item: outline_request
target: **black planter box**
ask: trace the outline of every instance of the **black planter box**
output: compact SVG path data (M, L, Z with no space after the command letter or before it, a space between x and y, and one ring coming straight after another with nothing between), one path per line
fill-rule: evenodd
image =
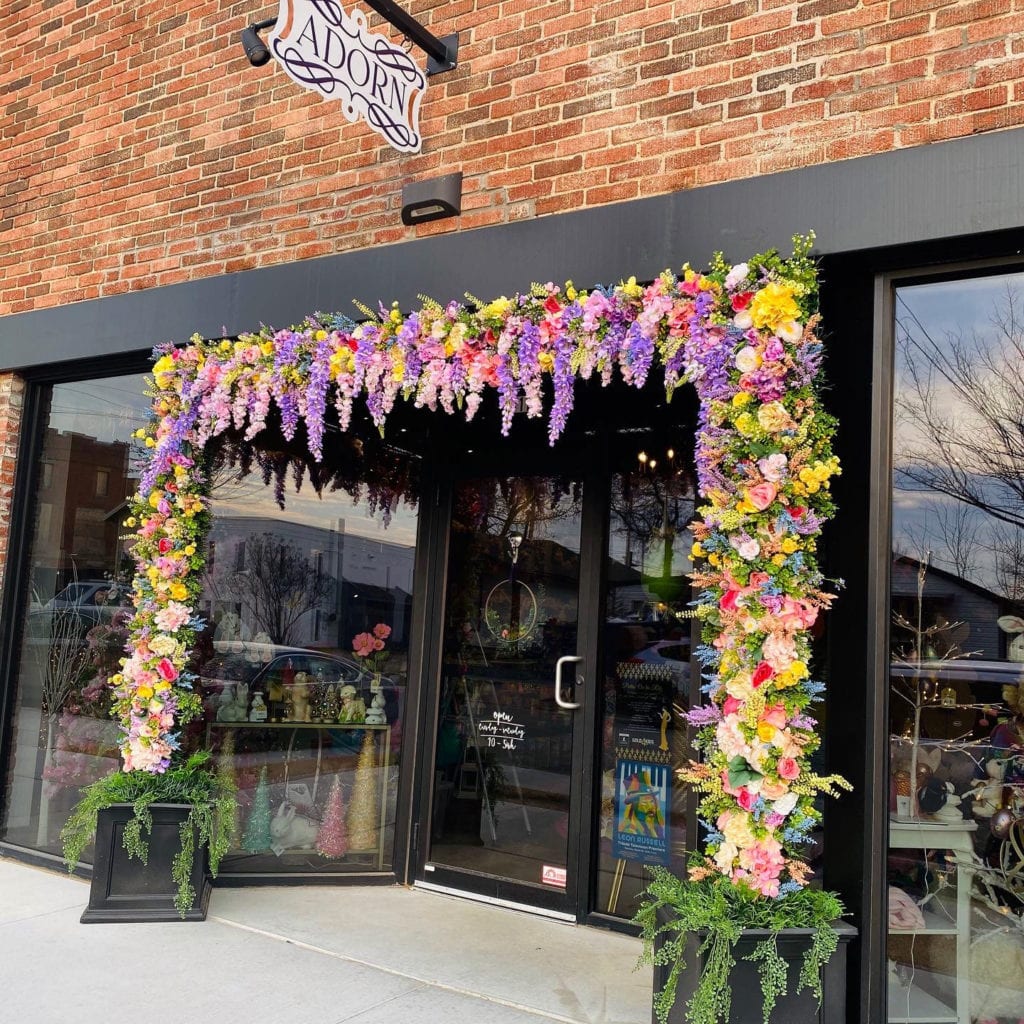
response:
M129 856L123 845L124 828L133 816L131 805L125 804L102 809L98 816L93 873L88 905L81 918L82 923L202 921L206 918L211 889L208 873L206 848L197 849L192 872L192 885L197 895L193 906L182 918L173 904L177 888L171 874L173 857L180 851L180 825L188 816L190 805L168 804L152 804L153 828L148 840L148 864Z
M771 1024L845 1024L846 1008L847 946L858 933L852 926L840 922L835 925L839 938L838 947L822 971L822 999L820 1007L814 995L805 988L799 995L795 994L804 955L814 931L810 929L788 929L778 933L777 946L779 953L789 966L787 994L779 998L770 1019ZM757 963L744 960L759 942L771 934L769 930L751 929L745 931L734 949L736 963L729 980L732 998L730 1024L760 1024L763 1020L763 999ZM704 936L693 934L688 936L684 958L687 967L679 975L676 998L668 1019L670 1024L684 1024L686 1007L696 988L705 959L697 953ZM671 969L669 965L656 965L654 969L654 993L662 991ZM658 1023L652 1008L652 1024Z

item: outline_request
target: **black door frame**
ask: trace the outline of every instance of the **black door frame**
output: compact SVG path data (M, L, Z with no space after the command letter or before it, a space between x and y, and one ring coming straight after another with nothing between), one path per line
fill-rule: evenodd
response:
M542 447L517 444L500 453L460 449L466 444L464 434L460 444L455 435L436 449L445 453L444 464L439 457L421 508L422 523L423 621L420 665L418 734L413 771L415 778L407 882L466 894L470 898L527 907L534 911L585 921L590 910L594 857L591 840L595 826L598 720L603 697L599 678L604 562L607 548L609 469L605 445ZM577 652L584 659L578 668L584 678L582 706L573 718L567 865L574 884L565 891L494 880L488 876L436 866L427 871L433 804L433 788L449 536L454 486L459 479L494 476L565 476L583 483L582 497ZM479 883L472 890L465 887L467 879Z

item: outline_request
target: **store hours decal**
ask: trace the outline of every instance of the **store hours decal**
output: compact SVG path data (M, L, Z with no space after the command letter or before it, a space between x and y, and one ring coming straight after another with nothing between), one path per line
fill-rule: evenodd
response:
M481 737L486 738L486 746L513 752L517 750L526 737L526 728L523 724L516 722L512 714L504 711L494 710L491 718L482 720L478 725L478 733Z
M365 14L353 7L349 13L337 0L281 0L277 21L269 36L270 50L292 80L327 99L340 99L346 119L351 122L360 117L398 151L414 153L420 151L419 108L426 86L426 76L404 49L382 35L367 31Z

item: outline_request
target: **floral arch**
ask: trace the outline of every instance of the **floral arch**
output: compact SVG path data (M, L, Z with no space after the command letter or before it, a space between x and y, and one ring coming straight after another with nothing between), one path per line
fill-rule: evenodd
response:
M824 688L809 678L810 629L830 601L815 559L816 537L833 511L828 480L840 470L831 448L835 423L820 407L817 281L810 237L797 236L789 259L771 251L731 266L718 254L707 271L665 272L647 287L630 281L588 291L546 284L509 299L424 304L411 314L382 307L359 325L339 317L316 315L295 328L159 349L153 371L153 420L140 434L149 453L128 524L136 529L135 612L121 671L113 677L125 772L164 773L176 755L178 727L201 712L188 665L196 634L203 538L209 517L202 455L207 442L231 428L252 440L275 405L289 441L303 421L314 460L322 457L326 409L333 403L344 431L360 399L381 431L397 399L472 418L488 390L495 390L506 434L521 398L530 417L545 416L545 389L554 393L547 418L549 442L555 444L572 409L575 379L597 377L606 385L617 375L638 388L657 369L668 392L692 382L701 401L696 453L702 519L694 524L698 615L703 627L706 703L687 714L704 758L680 773L702 793L700 809L707 831L704 849L691 865L690 879L727 878L740 893L778 899L803 888L810 874L800 852L819 816L813 798L845 782L813 773L809 758L820 742L809 710Z

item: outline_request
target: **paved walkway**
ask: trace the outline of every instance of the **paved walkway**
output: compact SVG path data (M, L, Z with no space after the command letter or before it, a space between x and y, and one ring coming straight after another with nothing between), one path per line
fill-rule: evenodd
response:
M422 1024L646 1024L650 1019L651 977L649 969L633 971L640 943L629 937L403 887L302 887L214 889L206 923L80 925L78 920L88 898L87 882L0 858L0 1019L6 1024L108 1024L112 1021L154 1024Z

